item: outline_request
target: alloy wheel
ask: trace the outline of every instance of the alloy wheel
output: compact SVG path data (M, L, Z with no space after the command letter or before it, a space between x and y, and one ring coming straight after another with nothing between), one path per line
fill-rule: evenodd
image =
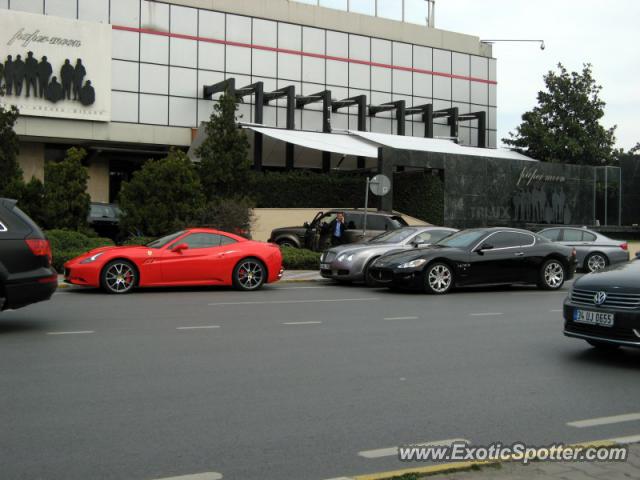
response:
M251 260L247 260L240 264L237 271L237 280L239 285L246 290L252 290L261 286L264 280L264 267L258 262Z
M130 264L117 262L109 266L105 273L105 281L108 288L115 293L125 293L132 289L135 284L136 276L135 272Z
M589 258L587 263L588 271L593 272L598 271L604 269L606 266L606 259L602 255L598 254L592 254Z
M433 292L440 293L444 293L450 288L452 280L452 274L450 269L445 265L439 264L432 267L428 272L427 279L429 287Z
M562 265L558 262L553 261L548 263L545 268L544 273L544 277L546 284L549 288L554 289L559 288L564 282L564 269Z

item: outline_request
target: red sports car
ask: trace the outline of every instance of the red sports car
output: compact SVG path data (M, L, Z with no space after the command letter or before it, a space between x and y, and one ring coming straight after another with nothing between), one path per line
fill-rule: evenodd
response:
M260 289L263 284L278 281L282 275L282 256L278 246L263 242L251 241L236 235L211 229L197 229L180 231L154 241L144 246L104 247L93 250L65 263L65 281L73 284L94 287L101 287L109 293L121 294L129 292L136 287L169 286L232 285L238 289L250 291Z

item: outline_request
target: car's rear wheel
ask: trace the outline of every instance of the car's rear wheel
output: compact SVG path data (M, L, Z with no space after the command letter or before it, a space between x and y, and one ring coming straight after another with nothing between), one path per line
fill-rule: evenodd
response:
M538 286L543 289L548 290L556 290L560 288L564 285L566 274L564 265L559 261L555 259L550 259L545 262L540 270Z
M138 279L138 273L135 267L131 262L124 260L114 260L106 265L102 270L101 279L101 287L107 292L113 294L123 294L128 293L137 285Z
M375 261L378 257L377 257L370 260L369 261L366 265L363 271L364 277L364 281L366 285L372 287L372 286L376 286L376 282L375 281L371 276L369 272L369 270L371 266Z
M449 292L453 286L454 280L453 272L450 266L444 263L437 262L428 266L425 271L424 281L425 285L425 292L432 294L445 294Z
M298 248L297 244L291 240L289 239L282 239L275 242L281 247L294 248Z
M609 263L608 258L604 254L600 253L591 253L585 260L585 270L589 272L595 272L603 269L607 267Z
M267 279L267 271L265 266L260 260L253 258L248 258L240 261L233 270L233 284L236 289L247 291L254 291L260 289Z
M594 340L587 340L587 344L588 343L592 346L598 350L603 351L615 351L620 348L620 345L615 344L607 342Z

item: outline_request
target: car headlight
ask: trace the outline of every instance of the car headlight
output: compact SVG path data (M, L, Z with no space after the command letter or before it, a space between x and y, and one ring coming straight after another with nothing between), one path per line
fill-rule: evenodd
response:
M417 259L400 265L397 267L403 269L408 268L416 268L421 266L428 262L427 261L426 259Z
M341 254L343 255L338 256L338 261L343 262L347 261L345 262L349 263L353 261L354 255L352 254L347 256L346 254Z
M95 254L94 255L85 259L80 262L82 264L86 264L95 262L99 257L103 255L103 252Z

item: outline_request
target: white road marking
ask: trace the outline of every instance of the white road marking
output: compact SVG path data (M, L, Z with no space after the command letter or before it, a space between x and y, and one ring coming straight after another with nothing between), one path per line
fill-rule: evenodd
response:
M594 418L571 422L568 422L567 425L572 427L579 428L584 428L604 425L620 423L640 420L640 413L633 413L629 414L626 414L614 416Z
M384 320L386 321L405 320L415 320L419 318L420 317L414 316L406 316L404 317L385 317Z
M608 441L614 442L620 444L630 444L640 442L640 435L633 435L631 436L619 437L608 439Z
M206 326L188 326L178 327L175 329L180 330L189 330L208 329L215 329L222 328L218 325L210 325Z
M220 480L224 477L222 474L215 472L206 472L202 473L180 476L168 477L157 479L155 480Z
M378 297L366 297L362 298L354 298L332 299L306 300L288 300L276 301L230 302L209 303L208 306L226 306L249 305L257 305L280 304L293 304L316 303L325 303L348 302L365 301L378 300Z
M373 450L362 451L358 453L359 456L370 459L386 457L393 456L398 456L398 446L386 448ZM429 442L423 443L411 444L411 446L440 446L444 445L449 446L454 443L461 442L470 443L468 440L459 438L457 439L449 439Z
M563 310L561 309L554 309L549 311L552 313L556 313L563 312Z
M69 331L65 332L47 332L47 335L73 335L88 334L92 334L96 332L94 331Z
M307 325L318 324L322 324L322 321L307 321L305 322L286 322L281 324L284 325L288 325L286 326L297 325Z
M289 290L308 289L318 289L327 288L324 286L305 286L301 287L275 287L274 290Z
M505 314L498 312L488 312L486 313L472 313L468 315L473 316L480 317L485 316L500 316Z

